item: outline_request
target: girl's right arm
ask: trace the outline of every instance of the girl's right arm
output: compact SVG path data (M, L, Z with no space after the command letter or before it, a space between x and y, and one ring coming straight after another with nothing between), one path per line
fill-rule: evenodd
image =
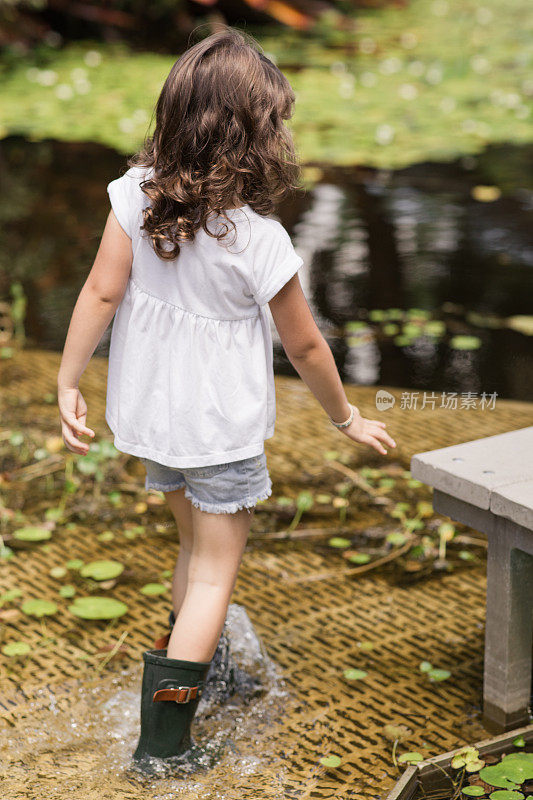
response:
M315 322L296 273L268 303L284 349L290 362L332 420L336 422L342 422L348 419L351 411L330 347L320 332ZM385 430L386 424L380 421L364 419L356 408L353 421L349 426L340 430L353 441L369 445L382 454L387 453L382 443L395 448L396 444Z

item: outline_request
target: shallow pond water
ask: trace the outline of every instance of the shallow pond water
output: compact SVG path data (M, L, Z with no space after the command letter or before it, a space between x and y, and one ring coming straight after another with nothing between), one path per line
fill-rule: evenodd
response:
M140 771L131 757L138 739L142 662L136 667L105 673L100 677L39 690L16 725L0 736L0 785L4 797L30 796L24 792L43 792L49 798L123 797L122 791L135 788L145 796L159 800L172 797L226 798L224 787L245 787L250 782L277 791L282 782L283 758L276 747L273 733L291 695L276 664L267 655L243 607L232 603L229 608L225 629L228 645L228 657L213 676L200 701L192 729L194 745L184 756L169 760L151 759L151 772ZM212 790L218 784L222 788L219 795ZM223 702L219 702L220 693L227 694ZM250 690L250 677L256 686Z
M277 209L305 263L298 274L317 323L331 345L342 379L362 385L383 385L441 392L497 393L500 398L533 399L533 244L530 236L533 216L532 145L521 147L492 147L476 158L469 157L450 163L424 163L394 172L360 168L307 167L314 185ZM108 210L106 186L124 167L124 158L113 151L92 143L69 143L52 140L33 142L13 135L0 141L0 163L3 175L0 199L0 298L9 301L11 284L20 280L28 299L26 330L29 343L53 350L62 349L72 309L93 261ZM276 372L295 375L273 329ZM97 349L97 355L107 355L110 326Z

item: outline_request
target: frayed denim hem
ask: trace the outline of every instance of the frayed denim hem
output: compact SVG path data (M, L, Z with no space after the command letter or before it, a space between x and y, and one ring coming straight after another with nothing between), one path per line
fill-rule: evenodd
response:
M241 509L245 509L250 513L252 508L260 501L268 498L272 493L272 483L270 477L269 479L266 490L253 498L248 498L242 501L237 501L229 503L211 503L199 500L193 496L188 488L185 489L185 495L191 502L194 506L205 512L218 514L227 513L234 513Z
M154 489L152 490L167 492L173 491L184 488L186 484L183 482L175 484L167 485L146 480L145 485L145 490Z

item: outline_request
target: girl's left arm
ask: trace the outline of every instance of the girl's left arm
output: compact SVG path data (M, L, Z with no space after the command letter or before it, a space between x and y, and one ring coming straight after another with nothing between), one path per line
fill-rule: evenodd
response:
M86 426L87 406L78 387L79 381L104 332L112 319L125 291L131 270L133 253L131 240L120 225L111 209L108 217L94 264L80 293L72 314L57 378L58 402L63 439L68 449L83 456L88 453L89 445L79 440L80 435L85 434L94 437L96 433Z

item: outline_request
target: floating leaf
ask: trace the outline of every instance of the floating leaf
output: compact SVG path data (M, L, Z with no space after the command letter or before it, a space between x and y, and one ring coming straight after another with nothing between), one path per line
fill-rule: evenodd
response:
M361 650L366 652L369 651L373 650L375 646L373 642L369 641L362 641L357 643L357 645Z
M50 576L54 578L63 578L67 571L66 567L61 566L57 566L52 568L51 568L49 572Z
M470 785L472 786L467 786L462 789L462 794L467 796L478 797L485 795L485 790L482 786L478 785Z
M124 603L113 598L93 596L76 598L73 604L67 608L74 615L83 619L93 620L118 618L128 611L128 606Z
M452 523L444 522L439 525L437 529L438 534L443 540L447 541L451 541L455 534L455 527Z
M297 495L296 502L298 509L305 511L310 509L313 505L314 501L313 496L308 490L303 490Z
M506 321L507 326L512 329L525 335L533 336L533 316L519 315L507 318Z
M349 561L358 564L364 564L368 563L371 559L370 555L366 553L355 553L355 552L348 555L347 557Z
M456 335L450 341L450 346L452 349L470 351L478 349L481 347L482 342L479 337L464 335Z
M431 663L427 661L424 661L420 663L419 668L421 672L426 673L427 673L433 668Z
M24 602L21 607L22 611L26 614L40 618L46 615L52 615L58 612L58 605L53 601L37 599L31 599Z
M322 765L328 768L337 768L342 763L341 758L335 755L328 755L330 756L321 757L319 760Z
M334 508L339 508L346 507L349 505L349 501L345 498L341 497L334 497L332 501L332 504Z
M75 586L67 584L60 587L58 591L60 596L66 598L70 598L74 596L76 592Z
M343 548L347 547L351 545L351 540L341 537L332 537L328 540L328 544L333 547L339 548Z
M114 533L110 530L106 530L98 534L97 538L99 541L106 542L112 541L115 537Z
M492 792L489 796L490 800L524 800L525 796L522 792L514 790L497 790Z
M22 596L22 592L19 588L14 588L3 593L0 597L0 607L6 603L11 602L17 598Z
M33 526L28 526L14 531L13 537L19 540L24 541L34 542L46 540L51 538L51 531L45 528Z
M494 186L479 185L471 188L471 195L477 202L493 202L497 200L501 197L501 191L498 187Z
M65 566L69 569L75 570L79 570L83 565L84 564L83 560L79 559L72 559L68 561L67 561Z
M517 747L525 747L526 743L523 735L520 735L513 739L513 745Z
M431 680L439 682L443 681L449 678L451 674L448 670L432 668L427 673Z
M405 725L398 725L386 724L383 729L383 733L386 738L390 741L396 741L401 742L409 736L411 732Z
M88 577L98 581L102 581L109 580L116 577L122 573L124 569L124 565L120 562L109 560L96 560L85 565L81 568L80 573L83 577Z
M395 546L399 546L404 544L407 540L407 536L404 533L397 531L389 533L386 537L386 541L391 544Z
M398 763L416 764L423 760L422 754L415 752L409 752L403 754L398 757Z
M367 677L368 673L364 670L353 668L348 668L343 671L344 677L349 680L359 680Z
M432 504L426 501L419 501L416 505L416 509L418 514L423 517L428 517L432 516L434 512Z
M148 596L154 596L163 594L167 592L167 587L161 584L157 583L148 583L141 588L140 592Z
M315 498L316 502L322 504L326 504L330 503L332 499L332 495L324 493L320 493L315 496Z
M479 751L473 746L466 746L457 752L453 758L452 757L451 766L455 769L461 768L470 762L477 761L479 757Z
M518 752L508 754L497 764L484 767L479 774L481 779L492 786L504 789L517 789L526 780L533 779L533 753Z
M7 644L2 647L2 653L7 656L12 657L27 655L31 650L30 645L25 642L15 641Z

